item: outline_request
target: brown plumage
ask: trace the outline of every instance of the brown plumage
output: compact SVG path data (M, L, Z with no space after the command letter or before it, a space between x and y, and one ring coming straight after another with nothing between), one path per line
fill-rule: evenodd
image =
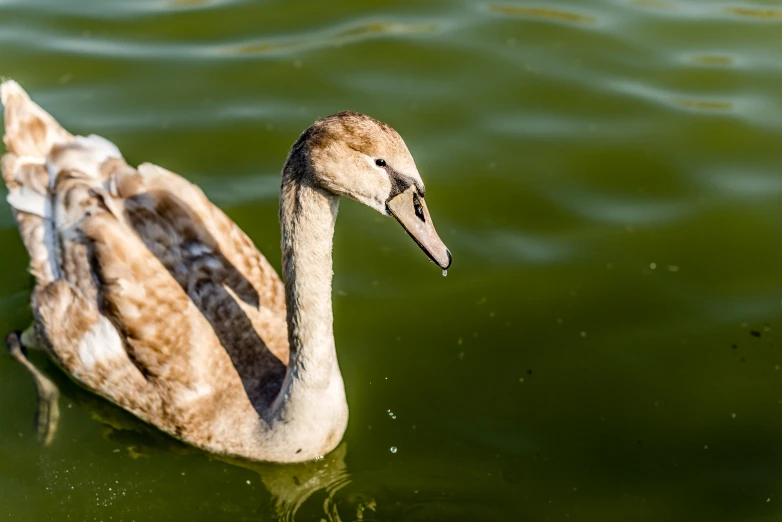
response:
M113 144L98 136L74 137L32 101L14 81L2 85L7 153L2 160L3 177L36 282L32 298L36 333L26 341L44 348L78 382L177 438L216 453L258 460L285 461L307 460L332 450L340 440L348 418L344 390L336 361L331 322L331 240L339 195L347 195L381 210L379 201L390 198L392 182L385 176L368 182L363 157L379 148L423 187L402 139L387 125L357 113L344 113L316 122L295 145L284 170L281 209L286 287L249 238L195 186L179 176L153 164L130 167Z

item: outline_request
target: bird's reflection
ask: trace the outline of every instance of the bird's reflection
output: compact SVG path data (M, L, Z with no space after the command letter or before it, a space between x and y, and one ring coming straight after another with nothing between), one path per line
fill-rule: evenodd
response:
M99 422L106 437L129 452L131 456L153 460L168 461L167 456L180 455L205 473L206 481L216 476L211 467L226 464L256 473L264 491L248 500L251 513L260 515L258 520L304 521L309 520L336 522L386 520L431 520L469 522L476 520L494 521L508 520L507 513L519 511L524 505L517 502L519 497L539 479L534 473L524 471L518 462L481 458L465 463L464 458L454 461L433 456L402 460L396 455L394 465L379 467L356 466L351 473L346 464L347 446L344 442L322 459L298 464L278 464L260 463L211 455L179 442L105 400L79 387L51 363L39 363L42 354L35 354L36 362L57 385L64 397ZM216 494L213 500L219 501L220 495Z
M350 480L345 461L348 446L343 442L333 452L319 460L304 463L279 465L259 463L245 463L234 461L229 462L258 472L262 483L271 495L270 513L276 520L287 521L294 521L305 503L313 505L320 501L323 511L319 516L330 522L337 522L341 521L335 500L337 492L349 484Z
M269 495L268 505L262 507L273 520L294 521L306 503L307 518L311 518L313 508L323 509L315 518L332 522L343 522L338 512L336 499L339 491L351 482L345 460L348 445L344 442L328 455L314 461L295 464L283 464L261 463L208 454L174 439L107 401L81 388L56 368L54 364L47 360L37 362L67 398L101 424L104 436L122 446L134 457L153 457L162 453L173 453L183 455L202 455L211 460L216 460L256 472ZM375 510L373 499L362 499L354 505L340 507L350 514L349 520L369 520L368 515Z

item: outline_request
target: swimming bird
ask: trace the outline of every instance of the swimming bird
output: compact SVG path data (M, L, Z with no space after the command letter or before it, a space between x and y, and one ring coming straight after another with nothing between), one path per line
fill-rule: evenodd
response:
M73 136L33 101L15 81L6 81L0 88L0 97L5 108L5 155L2 159L2 175L36 283L30 300L35 324L20 335L14 332L7 337L9 352L32 372L41 397L39 432L50 441L58 418L57 388L27 360L25 348L43 349L75 381L181 441L215 454L259 461L282 462L307 461L326 454L339 444L347 425L348 409L334 341L332 306L332 241L340 197L345 196L395 218L430 259L445 271L451 263L451 255L434 228L425 200L425 187L405 142L391 126L357 112L341 112L315 121L293 144L282 171L279 219L281 230L282 280L243 231L188 180L149 162L132 168L113 143L100 136Z

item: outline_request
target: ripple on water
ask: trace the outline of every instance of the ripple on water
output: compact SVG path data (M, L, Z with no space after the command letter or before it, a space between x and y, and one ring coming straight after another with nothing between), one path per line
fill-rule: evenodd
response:
M659 10L667 11L675 9L675 6L671 2L664 0L630 0L630 5L643 8Z
M741 17L754 19L760 21L782 21L782 9L781 9L746 7L729 7L724 10L729 14Z
M629 197L621 198L589 191L585 188L579 189L575 186L569 190L560 189L551 193L550 198L571 212L594 221L612 223L620 225L651 226L680 221L693 212L693 208L685 201L678 201L662 200L654 201Z
M131 2L103 2L98 9L94 2L73 0L69 2L53 2L46 0L41 0L37 2L16 2L22 5L27 9L40 9L44 7L48 14L62 14L70 16L83 16L92 19L118 19L131 17L135 19L150 17L159 17L169 15L175 15L179 12L228 8L243 4L248 4L247 0L138 0ZM0 0L0 7L7 3L12 5L14 1Z
M593 24L597 21L594 17L567 10L542 7L494 4L488 9L492 12L504 15L559 22L575 24Z
M220 3L209 0L172 0L166 3L168 7L177 9L180 8L194 8L208 6L212 4Z
M374 38L404 35L418 35L435 33L440 27L432 23L409 23L373 20L351 23L277 37L267 37L253 41L213 42L176 42L128 40L87 35L76 36L69 34L49 34L45 40L40 39L38 31L20 27L11 29L0 35L0 42L7 41L20 42L33 48L41 47L59 52L66 52L79 55L137 59L158 60L185 59L202 60L211 58L269 56L284 56L327 47L337 47Z
M689 62L699 65L711 67L730 67L736 65L736 60L732 56L713 54L696 54L689 57Z
M454 243L459 245L459 250L464 251L471 250L473 254L485 258L486 262L497 262L515 265L521 261L527 264L549 265L574 259L579 249L567 239L538 236L523 234L516 230L503 230L461 231L459 236L453 239ZM497 253L502 251L503 255L498 257Z
M342 520L338 511L338 496L341 490L351 483L350 475L343 469L333 470L331 475L325 474L326 480L321 476L316 476L294 488L289 488L291 492L290 496L277 497L275 509L277 520L292 522L296 520L301 511L308 511L307 515L314 514L321 520L327 520L331 522L338 522ZM366 502L354 507L363 513L367 505L374 511L373 501ZM315 513L308 513L311 509Z
M520 114L513 112L492 117L487 125L489 129L499 133L520 137L526 140L541 139L566 139L581 140L591 134L598 134L603 138L609 137L617 142L623 140L634 139L649 132L654 122L647 120L629 117L618 119L601 118L597 115L587 115L579 117L567 114L559 114L552 111L548 114L527 112Z
M641 9L649 13L656 13L662 16L694 19L702 22L707 20L722 19L726 17L736 20L768 22L782 22L782 9L776 8L767 8L752 6L720 6L710 2L676 2L669 0L613 0L613 1Z
M733 198L749 198L756 199L779 198L782 193L782 178L773 172L755 170L745 166L730 166L718 165L710 168L699 177L701 184Z
M732 113L741 108L735 100L704 96L692 96L684 95L649 85L625 80L610 82L613 90L666 105L673 108L691 111L719 113Z
M702 99L678 97L673 97L671 102L684 108L708 112L725 112L733 110L734 106L733 102L726 100L718 100Z
M336 31L328 31L332 34L316 33L303 38L299 37L283 41L265 41L251 42L227 46L219 51L223 54L233 54L240 55L303 50L315 47L320 47L324 44L335 46L343 45L375 37L391 35L407 35L433 33L437 30L436 24L417 24L394 22L384 22L370 21L355 25L344 27Z

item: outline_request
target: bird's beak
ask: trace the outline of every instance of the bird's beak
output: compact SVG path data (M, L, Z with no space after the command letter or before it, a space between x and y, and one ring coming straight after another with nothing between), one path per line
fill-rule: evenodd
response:
M433 261L444 270L450 266L452 257L449 251L436 232L424 200L418 193L414 186L410 186L408 189L388 200L386 205L389 213L397 220L418 245L429 257Z

